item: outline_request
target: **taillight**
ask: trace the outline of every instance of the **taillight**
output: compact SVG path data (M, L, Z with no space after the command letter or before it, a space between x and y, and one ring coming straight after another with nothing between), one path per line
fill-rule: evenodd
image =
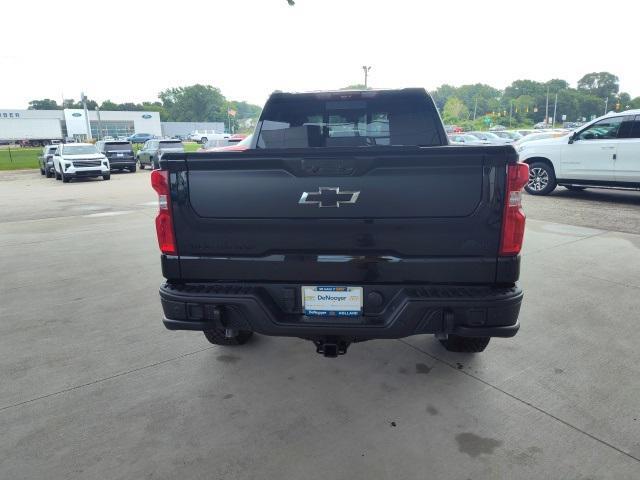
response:
M501 235L500 256L510 256L519 254L522 247L526 217L521 203L523 187L528 183L529 167L526 163L517 163L507 166L506 190L503 222Z
M153 189L158 193L159 211L156 220L156 227L159 246L162 253L170 255L177 255L177 250L173 226L169 180L169 173L164 170L153 170L151 174L151 182Z

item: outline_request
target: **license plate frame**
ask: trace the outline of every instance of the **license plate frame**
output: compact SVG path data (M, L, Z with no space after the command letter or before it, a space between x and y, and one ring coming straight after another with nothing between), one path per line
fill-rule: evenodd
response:
M361 316L363 307L363 287L357 286L346 286L306 285L301 287L301 294L303 311L306 316L315 317L340 317L351 318Z

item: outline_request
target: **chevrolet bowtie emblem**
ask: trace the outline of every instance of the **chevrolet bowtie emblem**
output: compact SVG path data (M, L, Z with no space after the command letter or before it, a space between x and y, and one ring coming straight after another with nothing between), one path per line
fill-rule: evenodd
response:
M359 196L360 192L358 191L340 191L340 187L319 187L318 192L303 192L299 200L299 204L308 205L315 205L321 208L330 207L339 207L342 205L355 204Z

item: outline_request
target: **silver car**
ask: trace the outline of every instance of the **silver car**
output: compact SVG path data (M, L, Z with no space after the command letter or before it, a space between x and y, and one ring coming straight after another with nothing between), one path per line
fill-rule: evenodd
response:
M449 134L450 143L456 145L476 145L491 144L491 142L480 139L472 135L466 134Z
M502 145L507 143L511 143L512 140L503 138L499 136L492 132L481 132L476 131L472 132L468 133L481 140L487 141L492 144L497 145Z

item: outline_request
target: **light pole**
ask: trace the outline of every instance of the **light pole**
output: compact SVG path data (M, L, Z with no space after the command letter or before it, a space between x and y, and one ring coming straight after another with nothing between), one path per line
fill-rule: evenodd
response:
M512 124L512 120L513 106L513 101L512 99L510 103L509 120L509 126L511 129Z
M368 74L372 67L370 66L362 66L362 68L364 72L364 82L365 90L368 86Z
M102 138L102 125L101 120L99 107L96 106L96 112L98 123L98 140L101 140Z
M546 100L545 117L544 122L545 128L548 128L548 121L549 117L548 113L549 107L549 86L547 86Z
M608 107L608 95L605 100L605 106L604 115L606 115Z
M87 131L87 139L90 140L92 139L92 135L90 126L90 122L88 112L86 101L87 98L83 91L82 93L81 91L81 99L84 111L86 123Z
M556 91L555 97L553 115L553 119L552 128L555 128L556 117L557 105L558 95Z

